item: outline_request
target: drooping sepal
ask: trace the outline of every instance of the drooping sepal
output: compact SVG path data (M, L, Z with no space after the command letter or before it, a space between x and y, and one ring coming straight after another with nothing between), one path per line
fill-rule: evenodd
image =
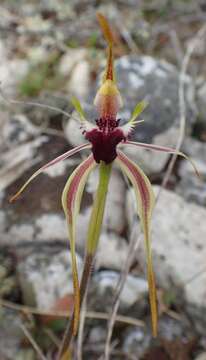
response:
M10 202L12 202L16 200L19 196L26 188L30 183L33 180L40 174L45 170L61 161L66 159L77 153L82 150L91 148L91 145L87 143L76 147L75 148L70 150L54 159L49 162L36 171L25 183L19 190L17 193L10 198Z
M150 235L150 225L152 212L154 205L154 196L152 188L149 180L140 168L123 153L118 150L118 155L116 161L122 170L130 180L134 188L137 204L138 213L144 234L146 252L147 260L147 269L149 289L149 294L151 310L152 320L152 325L153 335L156 336L157 334L157 300L156 291L155 280L152 262L152 257Z
M194 171L199 178L201 177L197 168L193 160L185 154L182 152L170 147L161 146L153 144L142 143L140 142L126 141L122 144L125 145L129 145L144 148L148 150L152 150L156 151L165 152L171 154L175 154L184 158L190 162L192 167L193 167Z
M62 196L62 203L65 214L66 215L70 245L72 264L73 279L74 293L74 313L73 334L75 335L77 331L78 327L80 306L80 301L79 286L77 265L76 260L75 249L76 227L76 222L80 207L83 191L88 177L90 173L94 168L96 164L92 155L90 155L86 160L79 165L71 175L68 180L63 191Z

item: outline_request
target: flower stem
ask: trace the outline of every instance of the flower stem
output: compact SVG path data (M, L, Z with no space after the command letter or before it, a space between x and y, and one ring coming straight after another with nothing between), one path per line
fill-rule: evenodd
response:
M106 198L111 171L112 165L110 164L104 164L106 163L102 161L100 162L99 171L99 182L95 198L89 224L87 238L87 244L86 248L88 254L94 255L95 252L97 247L101 229L101 227L103 219Z

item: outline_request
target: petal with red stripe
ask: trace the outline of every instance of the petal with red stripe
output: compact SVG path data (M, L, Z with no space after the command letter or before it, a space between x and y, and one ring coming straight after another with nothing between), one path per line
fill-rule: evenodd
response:
M141 143L142 142L125 141L125 142L120 145L128 145L145 148L145 149L157 151L164 152L172 154L177 154L175 155L181 156L190 162L197 176L200 177L200 175L196 166L193 160L185 154L181 152L176 149L169 147L162 146L153 144Z
M75 148L70 150L54 159L49 162L36 171L25 183L20 189L17 193L10 198L10 202L11 202L17 199L17 197L21 194L34 178L35 178L45 170L61 161L66 159L82 150L91 148L91 145L87 143L76 147Z
M152 188L149 180L140 168L123 153L118 150L118 155L115 161L117 162L122 170L130 180L134 188L137 202L138 213L141 223L144 234L147 260L147 267L149 290L149 294L151 310L153 335L156 336L157 334L157 299L156 292L155 281L152 262L152 257L150 239L150 224L152 212L154 205L154 196Z
M76 227L76 222L80 207L83 191L88 177L90 173L96 165L93 155L90 155L87 159L82 162L74 171L69 178L66 184L62 194L62 203L63 207L66 217L67 221L69 238L70 242L70 246L72 262L73 281L74 291L74 319L73 334L75 335L77 331L78 327L80 306L80 299L79 286L77 265L76 260L75 249Z

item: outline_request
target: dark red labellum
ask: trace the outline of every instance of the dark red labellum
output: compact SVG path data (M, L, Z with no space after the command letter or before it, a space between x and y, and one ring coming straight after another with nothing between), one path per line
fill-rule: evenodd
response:
M101 160L108 164L112 162L116 158L117 154L116 149L117 146L121 141L126 140L122 130L118 126L119 120L105 121L100 119L96 121L98 127L86 132L85 136L87 140L91 142L93 155L96 162L99 163Z

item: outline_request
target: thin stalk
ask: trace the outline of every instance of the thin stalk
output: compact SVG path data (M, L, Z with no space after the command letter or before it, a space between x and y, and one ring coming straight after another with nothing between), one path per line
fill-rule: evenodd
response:
M93 263L94 258L98 244L104 213L106 199L111 171L112 165L108 163L108 165L101 160L99 168L99 182L93 205L92 212L90 218L87 235L86 252L84 265L83 272L80 285L80 307L81 307L84 297L89 281ZM70 322L64 334L63 340L61 345L57 359L64 360L64 354L68 349L73 339L74 313Z

